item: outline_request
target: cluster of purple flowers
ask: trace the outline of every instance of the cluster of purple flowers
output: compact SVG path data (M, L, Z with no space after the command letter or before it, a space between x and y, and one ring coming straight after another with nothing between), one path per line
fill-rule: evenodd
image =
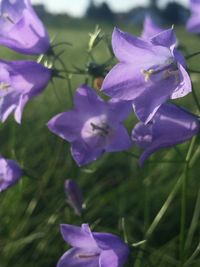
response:
M0 60L0 121L5 122L9 115L14 112L14 116L17 123L21 123L22 115L25 106L28 101L42 92L47 85L51 77L51 70L36 62L30 60L10 61ZM2 0L0 4L0 45L4 46L22 54L35 55L46 53L50 50L50 43L48 34L45 28L33 9L29 0ZM0 162L0 192L8 188L17 182L22 175L22 170L14 161L5 159L1 157Z
M184 109L173 104L166 104L167 101L183 97L192 91L191 81L186 69L186 63L184 58L177 48L177 40L173 28L164 30L154 25L148 16L145 21L145 26L141 37L132 36L115 28L112 37L112 45L114 53L119 62L117 65L112 68L103 81L102 92L112 98L108 101L103 101L92 88L84 85L77 89L74 98L74 107L72 110L59 114L49 121L48 126L52 132L71 143L71 149L72 155L79 166L86 164L99 158L103 153L130 149L133 143L146 150L140 160L141 165L153 153L161 148L173 146L188 140L199 131L199 122L197 117ZM134 128L132 132L132 137L131 139L122 123L127 117L133 109L140 121Z

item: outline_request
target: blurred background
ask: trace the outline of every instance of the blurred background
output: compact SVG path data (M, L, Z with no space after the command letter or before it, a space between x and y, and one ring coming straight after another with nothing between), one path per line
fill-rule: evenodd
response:
M63 26L63 22L65 22L73 18L78 18L82 20L95 20L113 23L115 23L142 24L144 18L147 13L152 15L155 21L161 24L184 24L189 16L188 4L188 0L179 0L175 1L165 0L140 0L142 1L128 0L121 1L109 0L105 1L101 0L73 0L75 1L60 0L56 1L52 0L33 0L32 2L35 6L38 13L46 23L51 23L53 19L56 24ZM54 20L55 16L57 20Z

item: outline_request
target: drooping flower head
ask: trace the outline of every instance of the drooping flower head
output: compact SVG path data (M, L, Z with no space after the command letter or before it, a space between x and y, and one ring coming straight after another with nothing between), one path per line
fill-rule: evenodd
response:
M187 22L187 30L193 33L199 34L200 32L200 1L198 0L190 0L190 5L191 15L188 21Z
M163 104L159 109L151 122L145 125L144 123L140 122L135 126L132 132L132 140L140 147L144 149L144 152L139 160L142 165L146 159L153 153L162 148L171 147L184 142L188 140L198 133L200 129L200 125L197 117L193 115L185 110L175 105L171 104Z
M63 224L61 227L61 233L64 239L67 243L73 247L64 254L60 259L56 267L122 267L125 263L127 259L129 251L128 246L118 237L112 234L108 233L102 233L92 232L87 224L82 224L81 228L72 225Z
M131 100L136 113L140 120L146 122L150 121L160 106L169 99L173 99L185 96L187 94L191 91L191 81L185 69L185 62L183 56L176 50L176 38L173 29L163 31L149 40L146 40L132 36L115 28L112 38L112 46L115 55L120 62L109 72L104 81L102 89L107 95L120 100Z
M83 165L95 160L101 156L104 152L108 152L126 150L130 148L131 142L127 132L121 122L126 119L130 112L131 103L109 101L111 102L105 102L97 95L95 91L84 85L77 89L74 98L74 103L75 107L72 110L59 114L50 120L47 127L54 133L71 143L71 149L72 155L79 166Z
M45 53L49 49L50 45L49 37L47 32L42 23L38 17L33 9L29 0L2 0L0 3L0 44L19 52L32 55L35 54L41 54Z
M144 39L149 39L163 31L165 30L156 24L155 23L149 15L148 14L145 18L143 26L143 30L141 36Z
M0 157L0 192L1 192L7 189L17 183L21 177L23 175L22 170L16 162L12 160L6 159L1 156Z
M33 61L17 61L9 62L0 60L0 121L4 122L13 111L16 118L15 119L19 124L21 121L23 110L25 106L28 101L42 92L47 85L51 77L51 71L43 66Z
M75 180L69 179L65 181L65 190L67 197L67 201L74 210L76 214L80 216L82 212L82 208L83 200L82 193L79 186L78 185Z

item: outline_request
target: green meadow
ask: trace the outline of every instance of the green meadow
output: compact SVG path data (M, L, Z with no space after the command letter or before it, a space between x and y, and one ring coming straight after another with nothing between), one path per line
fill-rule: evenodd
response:
M88 222L93 230L100 232L111 232L118 235L122 238L128 239L129 244L133 244L128 263L124 266L137 267L180 267L179 243L181 208L181 186L186 157L190 145L190 141L180 145L175 148L164 149L150 157L142 169L138 164L137 156L141 155L141 150L133 146L129 152L112 153L104 155L100 160L85 167L79 168L72 159L70 152L70 145L49 131L46 124L54 115L67 110L72 106L70 95L70 86L74 90L87 79L85 75L71 74L68 82L64 79L54 79L54 87L51 82L42 94L27 104L23 116L22 124L18 125L11 116L6 122L0 125L0 152L4 157L16 160L28 173L17 185L0 194L0 267L55 267L59 257L69 248L61 236L59 229L61 223L79 225L84 222ZM198 136L191 154L187 176L187 198L185 244L185 266L200 267L199 247L200 223L200 168L199 159L200 153L199 138ZM88 33L94 31L95 24L81 25L72 26L68 25L64 28L49 28L49 32L55 44L61 42L68 42L72 45L59 46L55 49L56 53L64 51L61 57L69 71L77 67L85 70L88 59L87 48L89 37ZM69 178L74 179L78 182L83 192L85 209L82 217L76 216L66 201L66 196L64 192L64 181ZM199 50L199 38L185 32L184 27L175 27L179 42L183 45L185 54L190 54ZM111 57L106 42L102 41L95 49L94 54L97 63L101 64ZM183 99L179 99L177 103L189 109L196 114L200 115L191 94ZM10 59L31 58L22 56L4 48L0 48L1 59ZM197 96L200 100L200 75L192 73L191 76ZM200 70L200 55L187 61L190 69ZM110 40L113 27L106 25L100 25L106 37ZM131 115L126 123L130 133L137 120L135 116ZM121 29L139 35L140 30L130 26L120 25ZM62 69L61 65L57 63L56 68ZM89 84L93 81L89 77Z

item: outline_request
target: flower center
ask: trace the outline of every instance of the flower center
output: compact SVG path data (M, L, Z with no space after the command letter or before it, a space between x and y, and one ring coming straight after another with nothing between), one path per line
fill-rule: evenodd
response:
M179 83L180 79L179 74L179 70L177 64L177 63L173 58L169 58L164 64L153 67L146 70L141 70L141 71L144 76L145 82L148 82L151 78L155 77L159 77L159 79L157 80L167 79L173 76L175 77L175 82L176 84Z
M92 128L92 132L96 135L98 135L106 137L108 135L109 135L111 129L109 125L105 123L100 124L100 126L95 124L96 123L91 122L90 124Z
M111 134L113 130L109 124L107 123L107 119L106 115L99 115L101 116L93 117L91 118L86 121L81 131L81 136L85 139L89 139L93 137L100 137L107 138Z

